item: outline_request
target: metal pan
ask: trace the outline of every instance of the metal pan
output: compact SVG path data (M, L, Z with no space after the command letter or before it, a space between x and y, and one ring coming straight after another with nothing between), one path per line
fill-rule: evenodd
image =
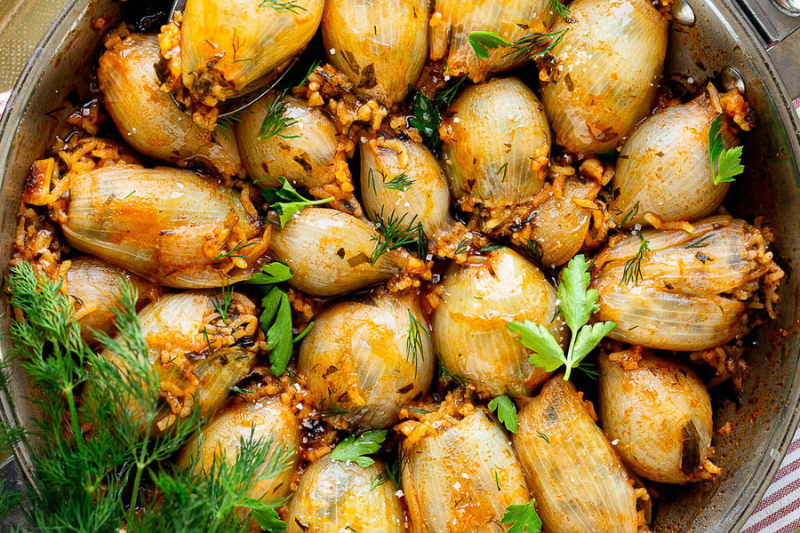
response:
M715 428L730 420L734 429L730 436L714 438L723 475L715 482L690 486L674 494L667 493L657 504L652 528L658 532L739 532L772 480L789 445L800 416L800 277L792 272L792 265L800 263L800 173L796 162L800 159L800 124L792 106L792 96L800 95L800 76L788 76L798 94L789 94L764 46L789 38L800 22L789 17L774 18L767 0L739 0L743 6L732 5L729 0L688 0L695 23L690 26L672 24L667 75L698 80L716 77L726 66L736 70L746 88L746 98L762 118L758 132L747 137L745 150L748 179L736 183L727 204L735 215L747 218L762 214L775 230L778 252L789 274L783 289L779 319L761 328L755 346L745 355L752 370L744 388L741 403L725 402L716 411ZM42 157L56 134L62 130L75 94L86 95L88 75L95 62L101 35L91 24L99 17L116 17L120 6L112 0L71 0L58 16L23 70L0 124L0 220L0 271L5 271L12 246L21 191L31 161ZM0 415L12 425L24 425L34 416L24 399L29 391L21 370L14 368L9 394L0 393ZM15 450L16 464L23 476L31 476L31 463L27 448L22 444ZM793 67L796 60L785 47L772 46L777 60ZM6 336L0 342L0 359L9 350ZM762 17L755 27L746 20L745 14ZM0 332L7 332L7 318L1 318ZM0 303L8 317L8 303L3 299Z

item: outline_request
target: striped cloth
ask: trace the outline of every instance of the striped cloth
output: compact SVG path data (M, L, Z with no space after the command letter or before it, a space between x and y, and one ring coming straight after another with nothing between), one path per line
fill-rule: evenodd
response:
M776 476L756 510L744 527L741 533L800 533L800 428L795 434L786 456ZM0 117L11 92L0 93ZM793 101L796 110L800 115L800 97Z

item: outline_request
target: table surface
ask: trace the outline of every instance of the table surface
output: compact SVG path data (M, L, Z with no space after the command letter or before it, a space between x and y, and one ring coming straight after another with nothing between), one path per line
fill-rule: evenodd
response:
M0 0L0 93L12 89L19 73L22 69L31 53L49 25L64 4L66 0ZM768 491L756 512L741 533L800 533L800 484L800 430L799 430L783 463L775 481ZM0 450L0 464L9 459ZM800 40L800 32L795 32L794 37Z

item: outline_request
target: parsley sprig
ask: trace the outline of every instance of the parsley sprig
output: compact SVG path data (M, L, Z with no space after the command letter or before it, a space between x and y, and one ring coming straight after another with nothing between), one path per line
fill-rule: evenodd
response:
M558 310L572 332L568 350L566 354L548 329L542 325L526 321L522 323L515 321L507 325L509 331L520 336L520 343L534 351L529 358L530 363L551 373L563 365L567 368L563 380L568 380L572 371L599 343L607 335L617 326L615 322L599 322L592 325L587 324L592 314L599 309L598 301L599 297L597 290L590 288L589 264L582 254L573 257L562 273L562 280L559 284L557 293L559 301Z
M298 212L309 206L324 204L333 201L334 197L318 200L311 200L307 199L298 193L285 177L279 175L277 178L281 184L281 188L267 188L262 191L262 195L266 201L270 203L272 208L276 210L279 215L280 223L281 227L285 227L289 220Z
M466 38L473 49L477 57L484 59L490 57L488 52L490 49L507 48L513 45L494 32L480 31L472 31Z
M511 505L507 508L505 513L500 522L506 524L514 524L508 529L508 533L540 533L542 530L542 522L535 508L535 498L528 503L523 505Z
M514 434L518 434L518 423L517 410L516 406L511 398L507 396L500 396L491 400L488 406L491 411L496 413L499 421L505 426L507 430Z
M708 142L710 159L712 170L713 184L718 185L721 183L734 182L736 176L740 175L744 172L744 168L741 162L743 147L739 146L729 149L724 149L721 131L722 114L719 114L712 122L709 132Z
M372 430L366 432L359 436L351 435L338 444L331 454L331 459L335 461L348 462L353 462L363 467L371 466L375 461L367 456L378 451L386 438L387 430Z

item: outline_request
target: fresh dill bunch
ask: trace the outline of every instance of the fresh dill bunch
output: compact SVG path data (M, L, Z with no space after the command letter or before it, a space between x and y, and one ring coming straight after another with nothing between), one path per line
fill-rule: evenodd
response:
M268 500L266 495L251 495L254 489L261 481L275 478L291 466L293 450L277 445L273 440L255 439L252 429L250 435L240 439L235 458L230 462L220 454L215 454L212 464L205 470L200 468L200 452L193 458L192 465L183 471L163 470L153 475L154 488L163 496L160 505L134 520L132 531L180 531L184 533L243 533L249 529L249 520L243 520L239 510L247 510L263 529L270 532L284 531L286 526L279 518L275 509L285 502L281 499Z
M405 223L406 213L399 217L394 209L388 218L385 218L383 206L380 212L375 211L376 225L380 231L377 237L372 238L377 241L371 257L371 265L375 265L380 257L387 252L393 250L416 243L419 246L420 239L424 236L424 231L421 231L421 225L417 220L416 214L408 223Z
M297 135L291 136L284 135L282 132L286 129L297 124L298 120L286 116L288 109L288 104L285 99L288 92L288 87L280 93L273 93L267 112L262 122L257 139L263 141L275 136L287 139L297 138Z

